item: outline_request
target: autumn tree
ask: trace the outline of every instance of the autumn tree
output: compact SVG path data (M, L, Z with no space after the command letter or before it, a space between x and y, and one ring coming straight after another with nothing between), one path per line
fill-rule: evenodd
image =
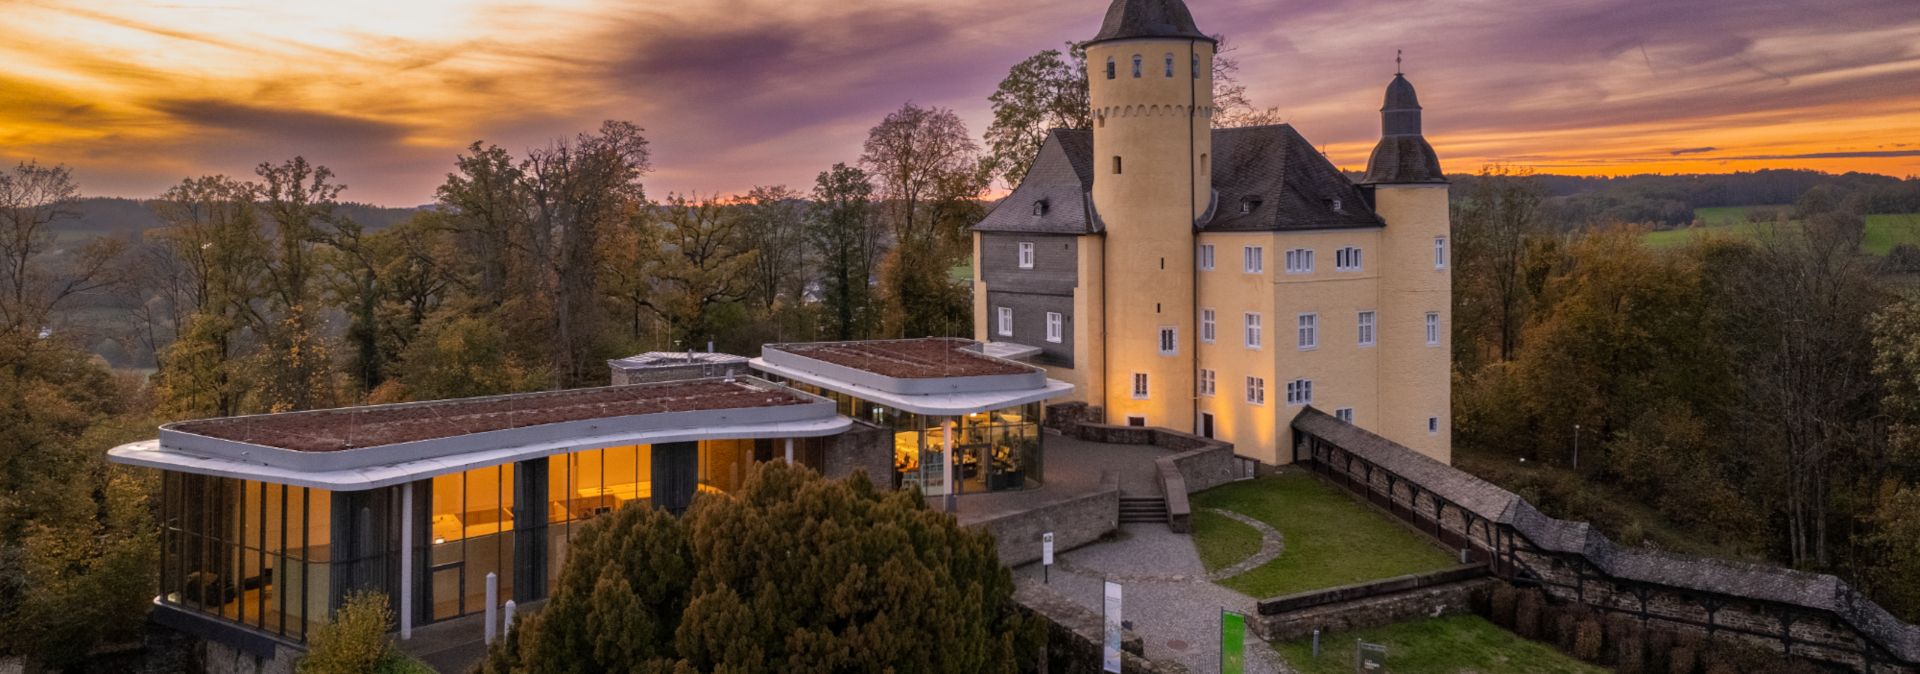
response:
M882 211L893 245L881 273L888 313L889 333L898 337L952 334L971 324L963 291L948 274L955 260L965 257L961 250L965 229L976 221L977 211L964 208L965 202L975 201L985 192L987 174L963 122L950 109L918 107L910 103L890 115L871 130L861 160L878 188Z
M752 289L756 258L764 252L750 248L745 211L720 199L670 195L656 212L632 222L634 293L628 298L636 308L644 308L667 322L671 334L678 337L685 348L694 348L717 336L716 309L742 301Z
M837 164L818 175L806 231L808 247L817 261L829 331L833 339L846 340L867 336L873 331L871 280L878 250L877 231L871 216L872 186L865 172L857 167Z
M917 492L881 491L863 476L831 482L806 469L775 462L756 467L738 494L699 496L683 520L644 507L627 509L589 525L577 535L556 589L544 610L520 622L514 637L497 645L481 670L487 674L585 674L589 672L769 672L816 671L1029 672L1039 649L1039 626L1015 608L1010 572L1000 565L990 535L960 526L951 517L929 510Z
M1502 362L1513 359L1528 311L1541 289L1547 261L1542 248L1548 233L1541 219L1541 205L1546 193L1529 171L1503 166L1487 166L1468 185L1465 193L1453 201L1454 258L1455 268L1454 305L1456 333L1456 364L1468 373L1476 369L1473 365L1489 355Z
M437 202L448 215L450 228L455 232L459 257L448 261L466 274L465 282L481 305L497 308L506 303L513 291L510 280L526 271L519 253L525 252L521 242L531 213L523 169L505 149L477 141L468 147L469 154L456 156L456 169L436 191Z
M261 181L257 194L261 214L272 223L272 252L264 264L266 304L251 308L252 329L261 336L258 371L274 373L255 382L265 409L273 411L306 410L333 404L335 387L331 349L321 327L323 308L319 300L319 275L324 272L319 247L336 240L342 220L333 213L344 186L334 182L331 169L313 165L298 156L279 164L263 163L255 169Z
M752 294L764 311L772 311L781 298L794 303L799 302L806 273L806 207L800 192L781 186L754 186L737 205L741 212L742 236L745 248L755 253L752 275Z
M116 263L125 248L121 240L100 236L73 247L57 246L51 228L60 221L77 217L73 207L80 191L66 166L43 166L35 162L24 162L0 174L0 330L37 332L50 326L55 309L75 296L109 287L121 281Z
M1085 49L1083 45L1068 42L1064 56L1061 50L1045 50L1014 65L989 99L994 118L985 135L988 146L988 157L994 176L1010 187L1017 185L1027 172L1050 130L1058 128L1073 129L1090 129L1092 124L1087 82Z

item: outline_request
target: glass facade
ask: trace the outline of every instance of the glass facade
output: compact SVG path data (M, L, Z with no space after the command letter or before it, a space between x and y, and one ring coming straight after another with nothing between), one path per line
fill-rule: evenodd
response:
M788 386L835 401L841 415L859 419L894 431L894 487L918 486L928 496L948 494L947 432L952 431L955 460L951 468L957 475L958 493L1016 490L1039 486L1044 480L1041 424L1044 404L1037 402L956 417L914 414L834 391L796 381L787 381Z
M331 493L323 490L165 471L162 477L161 512L161 603L242 624L295 641L303 641L310 630L325 619L333 595L334 547L332 543Z

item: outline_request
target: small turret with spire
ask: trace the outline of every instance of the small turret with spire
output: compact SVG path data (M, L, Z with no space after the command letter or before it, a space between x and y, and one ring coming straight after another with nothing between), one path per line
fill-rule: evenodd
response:
M1421 109L1413 85L1404 77L1402 53L1396 49L1396 75L1387 87L1382 113L1382 137L1371 156L1363 184L1428 183L1446 181L1435 152L1422 135Z

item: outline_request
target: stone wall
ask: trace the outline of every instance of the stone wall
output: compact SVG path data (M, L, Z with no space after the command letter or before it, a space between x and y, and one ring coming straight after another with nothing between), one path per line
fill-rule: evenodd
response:
M863 470L876 485L887 488L893 484L893 435L879 426L855 419L852 427L845 432L825 439L823 475L831 479L841 479Z
M204 665L206 674L293 674L295 661L302 654L290 648L277 648L273 658L262 658L242 651L213 640L204 640L204 655L200 658Z
M1484 600L1498 580L1490 578L1479 578L1375 595L1274 614L1259 614L1255 620L1263 638L1276 641L1288 641L1308 637L1317 629L1323 634L1368 629L1410 620L1470 612L1477 602Z
M1071 429L1085 423L1100 423L1105 419L1101 409L1084 402L1068 402L1047 405L1043 423L1045 428L1071 435Z
M1093 542L1118 529L1119 488L1117 475L1110 471L1103 474L1100 487L1094 492L1077 497L1046 504L1030 509L962 524L984 529L995 538L1000 559L1005 566L1012 567L1040 560L1042 555L1041 539L1043 532L1054 532L1056 551L1065 551Z
M1044 585L1026 584L1016 591L1015 599L1024 608L1044 621L1047 630L1046 653L1043 671L1047 674L1096 674L1102 671L1104 634L1104 624L1102 616L1071 601ZM1122 639L1122 674L1187 674L1188 670L1177 663L1157 662L1144 658L1144 641L1136 634L1127 630Z

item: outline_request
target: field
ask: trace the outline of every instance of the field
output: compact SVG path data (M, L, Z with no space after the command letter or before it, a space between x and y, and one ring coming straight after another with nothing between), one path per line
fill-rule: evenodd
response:
M1195 495L1192 538L1208 571L1232 565L1259 549L1259 533L1246 525L1202 509L1217 508L1237 512L1265 522L1279 531L1284 539L1284 552L1272 561L1218 583L1258 599L1452 567L1452 557L1425 539L1310 474L1297 472L1225 485Z
M1404 623L1358 632L1321 635L1322 653L1314 659L1310 640L1274 644L1284 659L1302 674L1339 674L1353 671L1356 639L1386 646L1386 671L1445 674L1602 674L1606 669L1582 663L1542 643L1528 641L1474 615L1459 615Z
M1698 235L1712 234L1737 237L1751 237L1759 235L1760 228L1747 220L1748 214L1754 210L1767 209L1783 212L1790 210L1791 206L1776 206L1717 207L1695 209L1695 217L1699 224L1693 227L1647 233L1646 241L1653 248L1668 248L1681 245ZM1874 255L1886 255L1897 243L1920 245L1920 214L1877 214L1866 216L1867 229L1862 246L1863 252Z

